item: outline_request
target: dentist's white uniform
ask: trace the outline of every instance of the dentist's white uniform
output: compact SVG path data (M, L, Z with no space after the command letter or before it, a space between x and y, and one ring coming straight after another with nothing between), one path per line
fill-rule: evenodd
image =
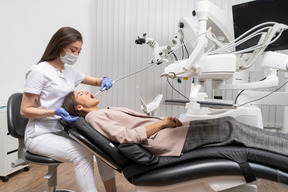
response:
M93 163L93 154L75 141L69 138L67 134L64 132L59 120L62 117L56 116L37 119L30 119L26 127L24 140L26 148L31 152L37 154L49 157L62 162L69 162L74 164L74 167L77 184L81 192L93 192L97 191L95 183ZM34 107L46 109L53 109L60 108L62 105L65 97L69 92L74 91L74 88L79 85L84 78L85 74L72 68L70 65L65 64L61 73L47 62L42 62L37 65L32 66L28 71L26 75L26 81L23 92L30 93L38 95L35 102ZM102 180L105 181L114 177L114 171L105 164L98 161L99 170Z

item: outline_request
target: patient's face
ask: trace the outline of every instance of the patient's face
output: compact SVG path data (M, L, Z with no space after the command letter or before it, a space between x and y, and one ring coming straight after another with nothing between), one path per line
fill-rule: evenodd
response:
M97 106L100 102L98 98L93 96L90 92L86 91L87 92L79 91L74 91L74 95L75 97L76 103L83 106L87 108L93 107L97 107Z

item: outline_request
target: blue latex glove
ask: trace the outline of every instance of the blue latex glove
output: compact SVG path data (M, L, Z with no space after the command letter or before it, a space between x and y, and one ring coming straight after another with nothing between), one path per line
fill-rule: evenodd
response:
M106 77L105 76L102 80L101 87L100 86L100 91L103 91L103 88L106 87L106 90L110 89L112 87L113 83L113 82L110 78Z
M59 116L61 116L62 119L67 122L72 122L76 121L79 117L76 117L72 118L67 111L63 108L56 108L55 110L55 114Z

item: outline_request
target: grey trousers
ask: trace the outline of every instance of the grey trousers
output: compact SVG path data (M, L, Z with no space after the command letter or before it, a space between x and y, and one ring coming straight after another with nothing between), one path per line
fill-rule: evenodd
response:
M212 119L191 121L188 133L183 148L183 152L189 151L199 147L206 146L220 146L227 145L233 143L243 144L244 146L254 148L265 150L278 153L284 155L288 155L288 134L262 129L241 123L231 117L224 117L222 118Z

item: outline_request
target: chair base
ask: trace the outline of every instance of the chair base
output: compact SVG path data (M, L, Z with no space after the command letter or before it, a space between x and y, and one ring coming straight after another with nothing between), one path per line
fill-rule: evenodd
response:
M62 189L55 189L57 190L53 189L52 190L46 191L44 192L76 192L72 190Z
M169 192L189 192L193 191L202 192L210 192L214 191L229 192L257 192L258 190L257 185L261 185L261 179L258 180L247 184L243 176L236 176L228 175L230 176L225 176L207 177L200 179L196 179L189 181L170 185L160 186L136 186L136 192L164 192L162 191Z

